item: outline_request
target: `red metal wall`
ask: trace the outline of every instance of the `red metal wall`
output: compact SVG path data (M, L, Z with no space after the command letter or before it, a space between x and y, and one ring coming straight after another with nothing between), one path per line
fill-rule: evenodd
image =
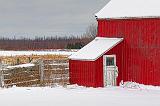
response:
M69 72L70 82L72 84L77 84L82 86L93 87L103 87L103 70L100 70L104 67L103 66L101 63L101 58L95 61L87 61L73 60L69 60L69 70L70 68ZM97 66L98 64L98 68Z
M93 87L101 87L105 86L103 84L103 56L100 57L100 58L95 61L87 61L73 60L69 60L69 71L70 83L73 84L77 84L82 86ZM119 68L122 62L122 51L117 51L122 47L121 45L123 44L120 44L118 45L111 50L111 52L108 52L107 55L112 54L113 54L113 53L117 55L117 64ZM121 81L120 77L118 79L118 84ZM121 72L119 72L119 76L123 76L122 75Z
M117 58L117 63L119 70L118 84L120 80L129 81L133 81L149 85L160 85L160 34L160 19L156 18L147 18L145 19L110 19L112 20L100 19L98 21L98 36L103 37L122 37L125 39L124 40L121 44L114 48L106 54L116 54Z
M74 60L70 60L69 63L69 67L70 71L69 69L70 77L69 75L70 79L70 83L73 84L77 84L83 86L89 86L87 87L91 86L95 86L95 63L91 61L84 61Z
M95 73L95 87L103 87L104 86L103 83L103 57L101 57L95 61L95 69L96 67L95 71L96 75Z

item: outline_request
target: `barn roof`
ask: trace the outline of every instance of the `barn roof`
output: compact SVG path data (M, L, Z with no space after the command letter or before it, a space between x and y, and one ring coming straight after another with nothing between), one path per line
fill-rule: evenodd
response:
M140 17L145 18L152 17L150 18L155 17L160 17L160 0L111 0L104 8L99 11L96 15L97 18L121 18Z
M69 58L73 60L88 60L93 61L97 59L101 56L107 52L122 41L124 39L122 38L112 38L96 37L94 40L85 46L77 52L76 53L71 55Z

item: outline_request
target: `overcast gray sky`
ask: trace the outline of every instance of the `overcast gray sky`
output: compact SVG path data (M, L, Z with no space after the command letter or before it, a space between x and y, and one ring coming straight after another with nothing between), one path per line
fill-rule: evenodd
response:
M16 34L13 36L22 36L22 35L26 36L25 33L41 33L35 36L42 36L42 32L45 35L63 34L80 34L84 32L85 32L86 27L92 23L96 22L94 15L97 12L105 5L106 5L109 0L0 0L0 36L10 36L11 33Z

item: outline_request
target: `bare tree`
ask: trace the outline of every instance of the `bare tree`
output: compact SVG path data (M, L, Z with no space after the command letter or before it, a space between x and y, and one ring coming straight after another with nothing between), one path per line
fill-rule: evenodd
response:
M90 38L95 38L97 34L97 23L92 23L91 26L90 24L86 30L85 36L92 37Z

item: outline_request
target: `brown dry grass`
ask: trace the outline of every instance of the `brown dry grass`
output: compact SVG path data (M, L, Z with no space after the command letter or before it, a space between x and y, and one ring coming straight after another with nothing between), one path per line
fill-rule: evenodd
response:
M24 55L20 56L0 56L0 59L2 63L10 65L22 64L31 62L32 61L39 60L37 59L48 60L64 60L68 59L68 56L62 55L33 55L25 56L27 55Z

